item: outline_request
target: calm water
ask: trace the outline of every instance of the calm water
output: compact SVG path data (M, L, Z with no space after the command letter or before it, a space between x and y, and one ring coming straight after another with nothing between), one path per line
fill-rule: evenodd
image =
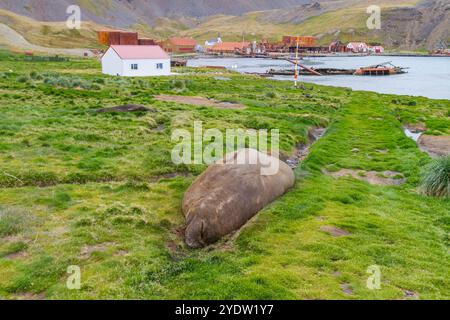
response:
M306 58L302 63L306 65L321 68L327 67L333 68L356 69L360 67L372 65L390 61L395 65L409 68L407 74L382 77L336 76L301 76L301 81L314 83L323 85L349 87L355 90L363 90L383 93L405 95L422 96L435 99L450 99L450 57L394 57L370 56L368 57L340 57ZM292 64L282 60L239 58L213 58L209 59L193 59L188 62L188 66L223 66L241 72L256 72L265 73L269 68L280 69L293 68ZM276 79L293 81L292 77L281 77L274 77Z

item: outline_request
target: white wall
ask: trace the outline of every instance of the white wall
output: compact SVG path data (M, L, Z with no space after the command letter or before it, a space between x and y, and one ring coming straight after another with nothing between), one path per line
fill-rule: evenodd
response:
M155 76L170 75L171 71L171 64L170 59L137 59L135 60L123 60L123 76L130 76L134 77L147 76ZM132 70L131 67L132 64L138 64L138 70ZM163 69L157 69L157 63L163 63Z
M123 73L123 62L117 54L113 49L109 48L102 58L102 73L105 74L117 76L118 75L122 75Z
M126 60L122 60L113 49L109 48L102 58L102 73L115 76L119 75L120 76L138 77L147 76L156 76L171 75L171 64L170 59L146 59ZM131 67L132 64L138 64L138 70L132 70ZM157 69L157 63L163 63L163 69Z

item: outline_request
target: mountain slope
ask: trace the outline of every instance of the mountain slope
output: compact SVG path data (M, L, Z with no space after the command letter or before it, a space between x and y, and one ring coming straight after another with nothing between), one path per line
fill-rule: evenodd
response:
M125 27L138 23L142 23L154 24L156 18L160 17L177 16L201 17L219 14L232 15L239 15L250 11L286 8L301 4L308 3L310 0L237 0L233 1L227 0L79 0L75 1L71 0L1 0L0 4L0 8L43 21L63 21L67 18L66 10L69 5L76 4L80 5L83 16L83 20L88 20L103 24Z
M20 33L30 42L47 46L74 48L85 46L92 47L97 45L95 31L108 26L139 31L141 35L160 39L175 35L194 37L201 42L220 33L225 40L241 40L244 35L247 40L257 40L261 39L280 40L282 35L315 35L319 40L319 44L326 45L333 40L377 42L384 44L388 49L417 50L427 50L450 44L450 3L446 0L325 0L310 2L306 0L285 0L277 2L262 0L243 1L211 0L159 0L155 1L143 0L77 0L83 9L83 19L95 22L84 22L80 31L68 30L63 22L47 22L52 20L65 21L65 7L74 0L48 0L44 1L30 0L0 0L0 6L33 17L38 17L40 21L0 9L0 21ZM382 7L382 30L369 30L366 25L368 5L375 5ZM268 10L245 12L256 7L262 9L275 6L280 8ZM218 12L222 14L209 16L202 16ZM175 13L178 16L167 16Z
M388 49L422 50L432 49L442 45L447 46L450 42L450 3L445 0L419 1L398 0L390 1L380 0L360 1L345 1L325 2L299 6L293 9L283 9L250 13L240 16L219 16L213 17L193 28L183 31L183 35L201 38L206 38L221 32L225 39L242 39L243 31L249 40L265 38L273 40L279 39L282 34L291 34L312 35L318 37L320 44L325 45L334 40L378 42L384 44ZM381 6L382 20L382 30L368 30L366 23L369 16L366 11L369 4L375 4Z

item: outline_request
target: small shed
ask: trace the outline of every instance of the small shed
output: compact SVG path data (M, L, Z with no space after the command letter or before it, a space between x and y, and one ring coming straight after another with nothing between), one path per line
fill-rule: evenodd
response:
M144 76L156 76L171 75L171 63L169 55L159 46L133 45L112 45L101 58L103 74L118 76L143 77Z

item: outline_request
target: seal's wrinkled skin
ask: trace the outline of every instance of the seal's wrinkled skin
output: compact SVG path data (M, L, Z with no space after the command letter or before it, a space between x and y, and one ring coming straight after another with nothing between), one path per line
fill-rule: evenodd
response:
M183 210L187 224L185 238L187 245L193 248L200 248L217 241L224 236L238 230L267 205L285 193L295 182L295 176L291 168L282 161L252 149L245 149L227 155L224 159L209 167L191 186L186 192L183 202ZM242 154L251 157L262 157L266 161L246 162L242 164L230 164L227 159L239 158ZM266 165L268 159L277 165L275 174L265 175L261 167Z

